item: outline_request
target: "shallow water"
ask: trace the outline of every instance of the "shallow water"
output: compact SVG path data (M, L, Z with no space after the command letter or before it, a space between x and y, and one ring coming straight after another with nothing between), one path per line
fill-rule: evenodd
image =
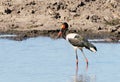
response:
M89 66L87 72L86 69L86 65L80 51L78 51L79 57L79 66L78 75L76 75L76 74L75 54L73 48L64 40L63 39L53 40L49 38L43 37L39 37L37 38L33 38L22 41L15 41L4 39L0 39L0 82L84 82L120 82L120 56L119 52L120 50L120 44L118 43L92 43L97 47L98 51L96 54L85 49L84 50L85 53L89 61Z
M1 35L0 33L0 38L9 37L16 37L18 35L13 35L9 34L11 35L7 34L2 35L4 34Z

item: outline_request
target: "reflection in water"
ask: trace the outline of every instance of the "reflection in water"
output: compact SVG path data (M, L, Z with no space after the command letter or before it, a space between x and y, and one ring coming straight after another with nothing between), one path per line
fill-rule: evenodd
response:
M74 76L72 82L96 82L96 76L94 75L88 76L90 75L81 74L77 76Z
M96 76L94 75L82 74L78 74L78 68L76 68L76 71L75 76L73 76L72 82L96 82ZM86 71L87 71L87 70L86 69Z

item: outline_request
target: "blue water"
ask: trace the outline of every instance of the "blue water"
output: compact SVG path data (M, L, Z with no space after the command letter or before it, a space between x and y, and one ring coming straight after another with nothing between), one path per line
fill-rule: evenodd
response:
M46 37L39 37L37 38L33 38L22 41L15 41L4 39L0 39L0 82L73 82L73 80L76 74L75 54L73 49L69 43L62 39L54 40L51 39ZM120 52L119 54L120 48L120 44L118 43L93 43L97 48L98 49L97 53L94 53L85 49L84 50L85 53L89 61L89 66L87 72L86 69L86 63L85 63L80 51L78 51L79 57L79 67L78 76L86 76L94 80L94 81L89 80L89 82L120 82Z

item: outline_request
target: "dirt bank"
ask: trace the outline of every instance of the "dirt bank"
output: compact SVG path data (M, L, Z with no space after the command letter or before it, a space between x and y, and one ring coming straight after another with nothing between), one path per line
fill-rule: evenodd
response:
M43 35L48 36L55 37L55 35L58 31L62 21L63 23L64 21L68 22L70 31L74 31L79 33L84 36L90 38L109 38L112 40L119 40L120 38L120 1L118 0L48 0L50 1L46 0L1 0L0 3L0 33L3 34L16 34L21 37L23 38L27 38L32 37Z

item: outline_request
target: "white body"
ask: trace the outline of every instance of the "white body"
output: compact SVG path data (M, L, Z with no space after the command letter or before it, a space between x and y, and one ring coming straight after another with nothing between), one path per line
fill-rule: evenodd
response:
M76 35L79 35L75 33L71 33L66 36L66 40L69 42L68 38L69 39L74 39ZM72 45L74 49L77 49L79 47L76 47Z
M69 38L70 40L70 38L73 39L74 39L76 35L79 35L75 33L70 33L70 35L69 33L66 37L67 42Z
M66 36L66 39L69 43L69 39L74 39L76 35L79 35L76 33L71 33ZM94 52L96 52L96 50L94 48L90 47L90 50ZM78 48L77 46L74 46L72 45L75 50ZM79 47L80 48L79 49L83 50L81 49L85 47Z

